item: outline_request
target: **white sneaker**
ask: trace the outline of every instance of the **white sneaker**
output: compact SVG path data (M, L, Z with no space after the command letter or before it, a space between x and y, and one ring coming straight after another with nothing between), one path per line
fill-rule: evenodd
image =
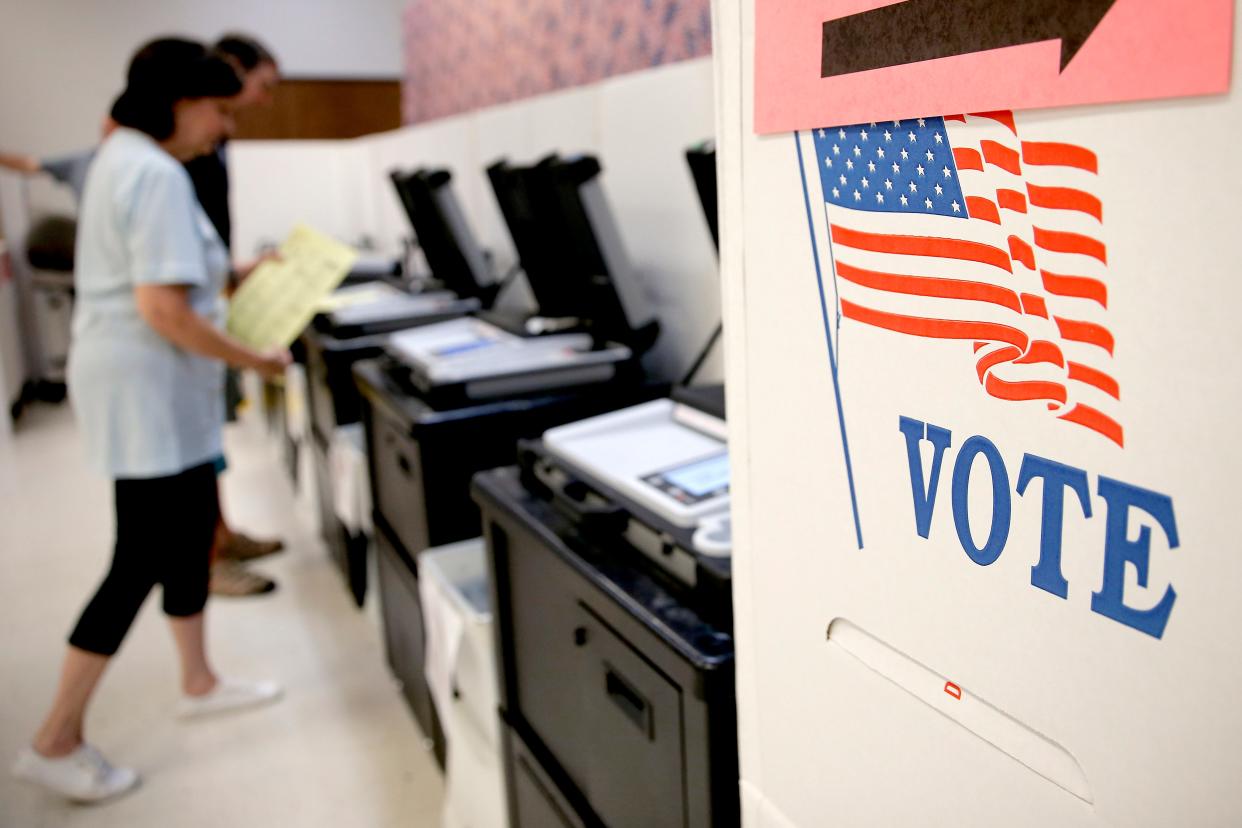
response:
M12 773L16 778L39 785L77 802L99 802L136 788L140 781L139 775L132 769L112 766L102 754L92 746L84 743L73 752L63 757L47 758L30 747L23 748L12 768Z
M251 682L226 679L218 679L215 687L206 694L199 696L183 696L178 705L177 713L180 718L197 718L266 704L278 700L283 693L280 685L272 681L257 681Z

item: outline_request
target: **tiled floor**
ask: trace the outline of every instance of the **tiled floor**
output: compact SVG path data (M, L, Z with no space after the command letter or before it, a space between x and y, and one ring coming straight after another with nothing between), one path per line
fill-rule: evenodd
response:
M155 596L149 600L103 682L90 711L87 736L116 761L137 767L145 779L140 790L115 802L93 807L73 806L11 779L6 766L39 722L54 686L66 633L108 563L112 529L110 486L86 470L68 407L37 406L25 412L11 440L0 439L0 827L51 826L429 826L439 824L443 782L387 672L374 613L355 609L314 531L310 508L296 500L278 461L275 444L254 420L230 428L227 439L231 469L225 477L226 513L234 524L255 534L285 537L289 550L255 567L279 580L280 590L268 597L213 600L208 609L209 638L218 670L231 675L278 678L286 688L286 698L273 707L190 724L173 719L177 680L173 648Z

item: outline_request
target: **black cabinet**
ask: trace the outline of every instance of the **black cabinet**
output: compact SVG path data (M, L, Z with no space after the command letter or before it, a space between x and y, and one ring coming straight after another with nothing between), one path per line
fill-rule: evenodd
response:
M352 371L361 396L375 512L393 529L397 538L411 554L480 535L479 509L470 497L470 480L476 472L510 464L516 461L518 440L540 436L546 429L663 396L665 385L628 379L597 385L448 407L434 407L403 379L403 369L393 359L382 358L357 362Z
M425 737L431 741L437 761L443 768L446 755L446 741L424 675L426 639L422 613L416 562L405 553L391 537L387 527L377 523L375 537L380 602L385 649L390 669L400 684L402 693Z
M329 555L342 577L356 605L362 607L365 600L368 578L367 555L370 543L369 538L363 533L350 531L338 517L334 505L330 463L328 457L328 447L317 434L312 434L308 441L316 491L316 503L321 534Z
M575 638L581 642L575 674L587 725L580 733L579 751L592 810L609 826L683 825L685 820L682 772L685 762L682 688L663 674L585 605L580 605ZM643 797L635 798L636 791L644 791Z
M352 380L352 365L359 360L376 357L383 352L383 336L369 336L352 339L340 339L309 327L303 334L301 339L306 355L308 410L311 427L324 441L329 441L336 426L359 422L361 415L361 405L358 391Z
M586 828L586 823L579 817L578 812L567 800L556 782L550 777L523 738L516 730L506 724L502 729L507 774L506 785L509 804L510 828Z
M387 357L357 362L352 369L362 400L378 557L378 575L387 656L390 666L407 691L406 696L420 723L434 721L424 708L420 693L408 688L425 688L422 642L422 616L417 593L417 558L423 550L479 536L481 529L479 509L470 496L471 478L476 472L515 462L518 440L538 436L548 428L662 396L666 385L627 382L449 408L434 408L402 381L399 369Z

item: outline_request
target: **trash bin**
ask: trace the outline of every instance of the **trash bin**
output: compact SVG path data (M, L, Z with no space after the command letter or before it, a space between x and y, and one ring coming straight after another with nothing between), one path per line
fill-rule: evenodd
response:
M51 271L35 269L32 273L31 292L41 358L38 377L46 384L64 387L71 335L74 295L73 272Z
M62 216L46 216L32 227L26 239L26 256L31 269L31 295L40 362L37 368L41 396L52 401L63 400L72 323L74 288L73 268L76 220Z
M367 554L373 533L371 497L364 428L360 422L334 428L329 444L325 464L322 457L315 456L317 478L326 477L319 496L327 496L332 500L322 528L329 550L358 606L364 606L368 571Z
M430 691L446 735L447 751L443 824L446 828L503 828L507 823L498 704L497 670L493 634L486 546L480 537L455 544L427 550L419 555L420 587L427 638L425 672Z

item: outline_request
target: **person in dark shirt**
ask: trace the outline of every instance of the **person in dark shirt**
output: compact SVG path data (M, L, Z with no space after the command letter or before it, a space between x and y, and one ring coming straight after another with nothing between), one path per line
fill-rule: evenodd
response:
M278 63L272 53L255 39L239 33L223 35L215 45L215 50L235 64L243 78L243 91L233 99L236 109L271 106L279 79ZM191 176L198 199L226 246L231 250L231 223L228 198L229 186L227 169L226 142L221 142L213 153L196 158L185 165Z
M257 540L232 529L221 515L217 530L212 570L211 588L212 594L240 596L266 593L275 589L275 581L244 568L243 562L278 552L284 546L280 540ZM222 36L214 46L214 51L232 63L238 71L243 83L242 91L232 99L234 110L271 106L279 79L278 63L272 53L255 39L243 34L231 33ZM232 252L231 225L227 160L227 141L221 141L213 151L185 163L199 202L227 249ZM236 419L236 409L242 397L237 373L230 371L226 378L226 416L231 421ZM223 457L217 460L217 472L224 472L226 464ZM236 287L236 279L230 279L231 287Z

